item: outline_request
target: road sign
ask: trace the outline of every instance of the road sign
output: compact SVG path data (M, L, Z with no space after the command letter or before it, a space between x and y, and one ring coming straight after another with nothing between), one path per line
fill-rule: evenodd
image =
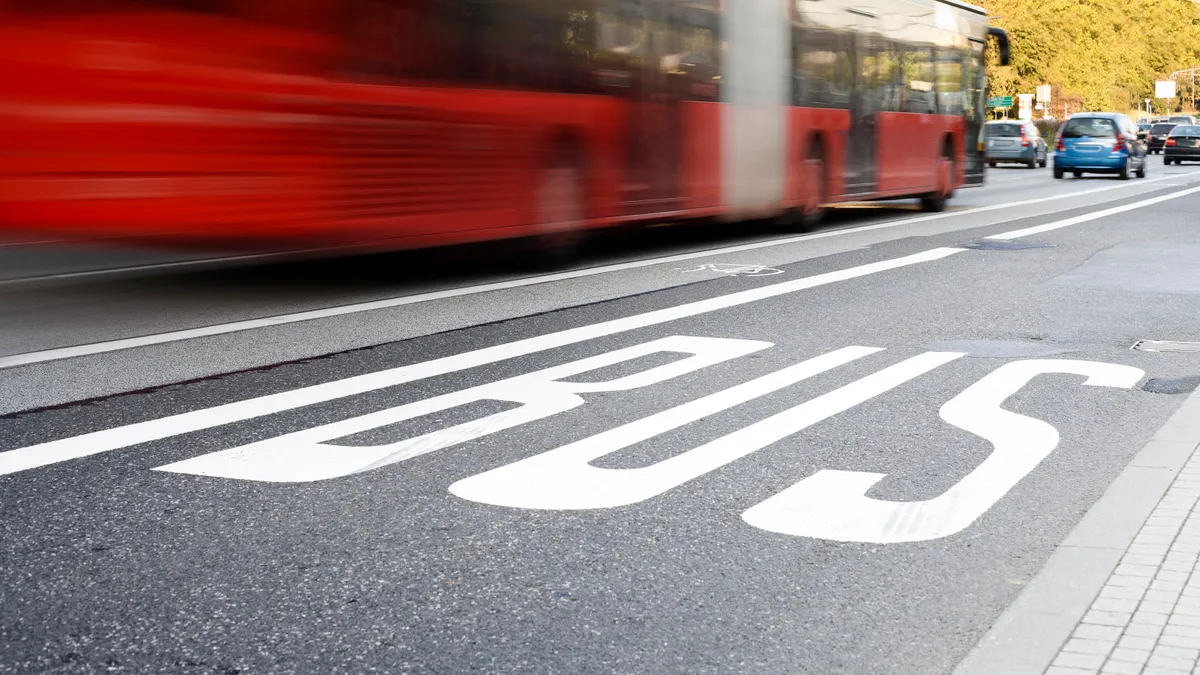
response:
M1000 97L992 97L988 99L988 106L991 108L1010 108L1013 104L1013 97L1009 96L1002 96Z
M1034 98L1034 94L1019 94L1017 98L1019 99L1019 111L1018 118L1024 120L1032 120L1032 107Z
M1040 85L1036 89L1036 101L1039 103L1046 104L1050 102L1051 98L1051 85Z
M1176 83L1172 80L1165 81L1155 81L1155 97L1168 99L1176 97Z

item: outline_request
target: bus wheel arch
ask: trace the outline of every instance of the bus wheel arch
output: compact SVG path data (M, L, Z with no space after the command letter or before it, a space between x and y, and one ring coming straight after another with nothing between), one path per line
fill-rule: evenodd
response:
M830 176L827 149L828 145L820 132L815 132L808 137L800 169L803 189L800 206L794 209L789 219L791 227L801 230L808 230L817 226L825 216L826 205L830 199Z
M922 196L921 203L924 210L931 212L939 212L944 211L947 201L954 195L957 176L957 167L955 146L952 136L946 135L942 140L940 151L938 155L936 174L937 182L934 191Z

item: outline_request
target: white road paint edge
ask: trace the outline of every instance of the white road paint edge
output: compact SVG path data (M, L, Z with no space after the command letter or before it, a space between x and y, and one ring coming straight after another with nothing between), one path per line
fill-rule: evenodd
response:
M1090 221L1141 208L1200 192L1200 186L1144 200L1078 216L1054 222L993 235L985 238L992 240L1010 240L1063 228L1080 223Z
M595 267L572 271L477 285L368 302L351 304L257 319L240 321L129 338L24 353L0 357L0 369L28 365L255 329L371 311L483 293L580 278L607 273L760 249L806 241L843 236L959 216L969 215L1111 191L1121 187L1138 186L1157 181L1199 175L1199 171L1079 191L1071 193L992 205L959 211L951 211L853 228L849 228L687 253Z
M945 258L965 250L960 248L935 248L915 254L765 286L501 344L409 365L213 407L0 452L0 476L196 431L259 417L501 361L759 301L838 282Z

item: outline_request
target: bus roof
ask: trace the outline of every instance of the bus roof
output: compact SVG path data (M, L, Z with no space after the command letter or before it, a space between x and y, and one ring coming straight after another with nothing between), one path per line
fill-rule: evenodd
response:
M987 15L987 10L981 7L957 0L938 0L939 2L985 16Z

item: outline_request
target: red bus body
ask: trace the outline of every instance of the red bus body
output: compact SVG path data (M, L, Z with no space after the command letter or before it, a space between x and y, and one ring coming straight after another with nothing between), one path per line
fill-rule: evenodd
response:
M137 240L173 246L254 249L308 246L422 247L542 233L540 203L549 169L566 160L575 165L584 227L702 216L734 219L783 213L838 201L949 194L959 186L983 182L976 141L983 116L983 44L988 31L982 10L942 0L884 0L822 3L819 17L802 14L805 3L697 0L134 0L101 3L68 0L0 0L0 229L83 239Z

